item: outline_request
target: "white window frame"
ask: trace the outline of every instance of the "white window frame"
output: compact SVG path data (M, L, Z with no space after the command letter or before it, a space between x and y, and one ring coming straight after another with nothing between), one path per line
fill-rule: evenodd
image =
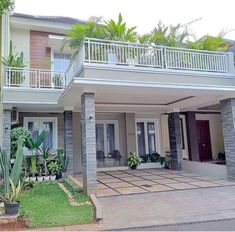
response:
M58 147L58 128L57 117L24 117L24 123L23 121L24 128L28 129L28 122L36 122L36 121L40 123L42 126L42 122L52 122L53 124L53 150L57 149ZM42 128L40 128L39 133L43 132L42 131Z
M137 127L137 123L139 122L143 122L144 124L145 142L145 150L146 154L149 154L149 147L148 140L147 123L149 122L153 122L155 126L155 138L156 152L161 153L160 144L160 137L159 124L159 120L155 118L137 118L135 119L135 123L136 141L136 148L137 154L139 154L138 149L138 140Z
M96 120L96 124L103 124L104 128L104 152L105 156L109 155L107 153L107 136L106 125L109 124L114 124L115 134L114 133L115 145L115 150L119 150L119 129L118 120Z

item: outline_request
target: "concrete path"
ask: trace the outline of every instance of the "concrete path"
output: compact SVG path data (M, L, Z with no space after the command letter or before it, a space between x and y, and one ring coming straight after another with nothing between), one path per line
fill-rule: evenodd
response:
M103 207L103 213L104 219L100 222L99 229L103 230L122 229L126 229L140 227L146 227L184 223L201 222L205 221L220 220L235 218L235 186L222 186L224 187L203 188L197 189L183 190L164 192L141 194L134 195L118 196L99 198L100 202Z

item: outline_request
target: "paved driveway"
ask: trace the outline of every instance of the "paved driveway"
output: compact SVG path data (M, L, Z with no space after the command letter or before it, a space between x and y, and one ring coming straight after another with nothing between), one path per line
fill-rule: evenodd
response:
M162 169L148 169L144 170L132 170L118 171L98 172L98 197L105 197L126 195L159 192L192 189L217 187L234 185L235 183L231 182L221 179L212 177L204 176L197 174L192 173L175 171Z

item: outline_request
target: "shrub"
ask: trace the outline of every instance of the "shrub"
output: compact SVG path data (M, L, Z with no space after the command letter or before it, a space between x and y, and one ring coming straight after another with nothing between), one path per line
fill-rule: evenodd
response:
M17 148L17 144L19 136L22 136L23 142L23 147L25 144L26 138L30 138L31 134L29 130L25 128L21 127L13 129L12 129L10 133L11 143L11 158L15 158L15 156Z

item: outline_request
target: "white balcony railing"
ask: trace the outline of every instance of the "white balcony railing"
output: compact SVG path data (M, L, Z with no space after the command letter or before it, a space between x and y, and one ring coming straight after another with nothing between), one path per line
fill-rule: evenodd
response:
M161 69L167 71L173 70L176 71L185 71L202 72L222 74L226 74L234 72L234 65L232 53L207 51L179 48L159 46L152 46L133 43L128 43L86 38L81 45L77 56L69 68L66 75L67 81L71 80L78 73L80 66L84 63L110 65L118 65L118 67L145 68Z
M20 87L41 88L50 88L61 89L65 88L65 74L64 72L60 72L42 69L32 69L24 68L6 67L5 70L5 86L12 87Z

